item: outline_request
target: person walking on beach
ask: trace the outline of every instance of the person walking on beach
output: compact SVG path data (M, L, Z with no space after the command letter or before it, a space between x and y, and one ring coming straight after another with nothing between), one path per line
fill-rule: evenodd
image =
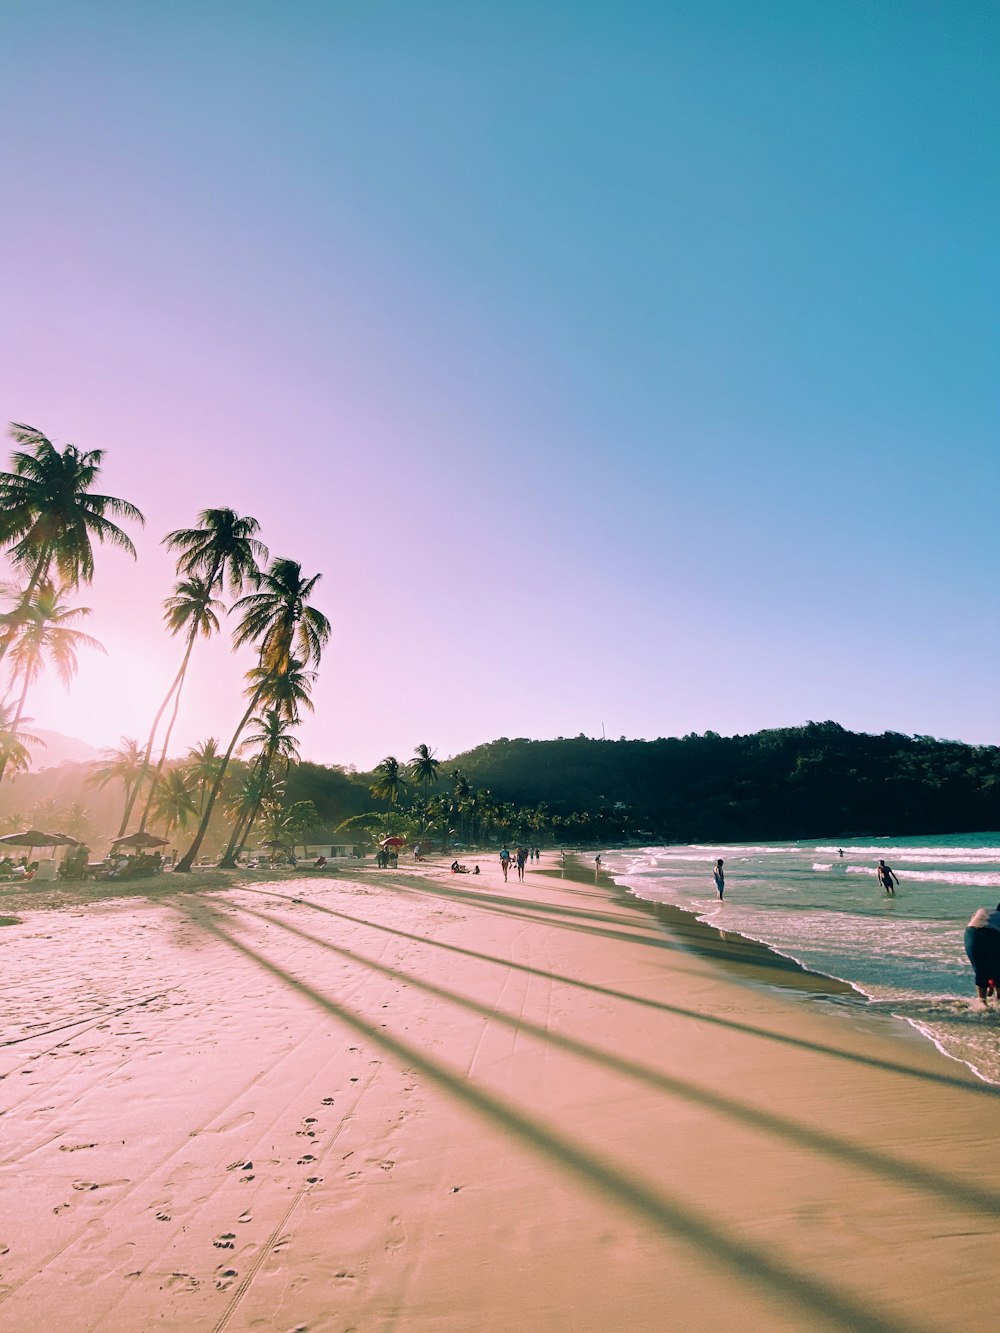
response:
M516 866L519 880L523 881L524 877L524 869L527 856L526 849L520 845L516 848L515 855Z
M505 845L501 850L499 858L503 874L504 881L507 882L510 863L510 853Z
M719 899L723 901L725 884L724 875L724 863L722 858L716 860L713 870L713 876Z
M974 970L976 989L979 997L985 1005L989 996L997 994L997 986L1000 981L1000 903L993 912L985 908L977 909L965 930L964 939L965 951Z
M884 860L880 859L877 868L877 877L879 884L883 886L887 894L891 896L895 896L895 885L898 885L898 878L892 868L887 865Z

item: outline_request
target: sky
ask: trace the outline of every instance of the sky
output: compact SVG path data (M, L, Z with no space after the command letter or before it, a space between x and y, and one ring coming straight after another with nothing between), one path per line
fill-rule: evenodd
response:
M220 3L0 0L1 253L0 414L106 456L101 486L145 512L137 559L100 549L93 585L77 594L109 656L85 654L71 691L46 678L28 700L35 722L103 747L144 733L181 655L159 620L176 575L160 539L214 505L256 516L270 550L322 575L314 600L334 624L300 742L305 758L364 767L427 742L444 757L500 736L731 734L831 718L848 727L1000 743L997 496L999 488L1000 17L994 2L948 6L916 0L636 0L628 4L518 0L345 0ZM222 640L197 648L173 748L232 732L248 660Z

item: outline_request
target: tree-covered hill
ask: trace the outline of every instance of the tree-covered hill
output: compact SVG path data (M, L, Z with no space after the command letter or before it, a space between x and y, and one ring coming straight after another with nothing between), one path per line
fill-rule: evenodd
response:
M599 815L608 834L619 824L623 834L683 841L842 836L872 832L903 834L974 831L1000 827L1000 749L889 732L879 735L848 732L833 721L766 731L726 738L712 732L650 741L607 741L580 737L545 741L504 738L455 757L447 767L458 768L473 787L487 787L495 799L531 806L543 801L556 816L576 811Z

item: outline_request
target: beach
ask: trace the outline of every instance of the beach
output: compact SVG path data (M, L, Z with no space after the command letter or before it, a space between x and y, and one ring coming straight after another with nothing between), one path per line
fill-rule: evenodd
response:
M967 1329L992 1311L1000 1194L991 1160L999 1094L895 1017L869 1014L848 990L752 943L653 913L580 860L574 879L548 854L521 882L484 856L481 876L451 875L445 864L347 867L335 875L176 876L85 902L68 898L39 911L25 889L0 906L20 921L0 931L4 986L0 1081L0 1332L56 1327L75 1333L238 1333L343 1333L608 1330L847 1330L888 1333Z

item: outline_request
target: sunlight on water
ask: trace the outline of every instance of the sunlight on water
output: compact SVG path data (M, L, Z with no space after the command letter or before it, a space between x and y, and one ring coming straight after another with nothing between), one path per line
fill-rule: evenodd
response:
M733 930L766 944L812 970L850 982L876 1006L909 1020L948 1054L969 1064L983 1077L1000 1084L1000 1012L985 1011L975 997L972 975L963 947L963 929L978 906L994 907L1000 897L1000 833L896 839L766 845L654 847L608 853L604 864L617 881L641 897L666 902L692 912L707 923ZM901 880L896 896L888 897L875 880L877 859L884 858ZM726 898L718 901L710 870L717 856L725 859Z

